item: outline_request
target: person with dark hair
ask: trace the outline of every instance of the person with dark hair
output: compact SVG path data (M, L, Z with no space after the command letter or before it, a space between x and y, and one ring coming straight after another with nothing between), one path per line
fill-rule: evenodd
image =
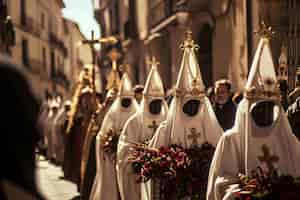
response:
M225 79L222 79L215 82L215 101L214 110L219 123L223 129L225 131L231 128L233 128L232 127L234 123L236 110L236 106L232 100L231 95L232 97L231 90L231 84L229 80Z
M300 141L300 97L298 97L293 104L288 107L287 112L288 119L291 126L293 132Z
M39 133L37 126L38 110L39 110L37 101L33 94L24 74L19 70L5 58L0 57L0 88L2 93L6 95L0 98L0 104L5 106L2 108L0 118L1 122L2 136L0 142L1 159L0 172L0 200L17 199L43 199L39 193L36 186L36 181L35 148L37 144Z
M138 104L139 103L140 103L142 99L143 95L144 86L142 85L135 85L135 87L133 89L135 98Z

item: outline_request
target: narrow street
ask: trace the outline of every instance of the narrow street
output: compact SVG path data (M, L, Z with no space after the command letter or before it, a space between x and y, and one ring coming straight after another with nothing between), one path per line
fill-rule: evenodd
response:
M70 182L63 179L63 173L61 169L61 167L53 165L47 161L42 157L41 157L38 162L37 167L37 184L41 192L46 198L48 200L74 200L79 199L79 192L78 194L77 189L76 185Z

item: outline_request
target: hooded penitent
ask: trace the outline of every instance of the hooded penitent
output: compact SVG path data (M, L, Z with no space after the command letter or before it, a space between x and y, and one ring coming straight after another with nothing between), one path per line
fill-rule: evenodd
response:
M292 133L291 129L283 109L280 103L280 95L268 38L265 34L260 40L258 46L251 68L245 90L245 95L238 108L234 127L222 136L216 150L210 172L209 183L209 187L207 193L207 199L211 200L228 199L232 199L234 191L233 183L236 183L239 173L251 175L251 171L260 166L266 172L273 167L278 169L279 174L289 174L293 176L300 176L300 144ZM268 155L271 160L267 161Z
M94 182L90 198L92 200L104 199L117 200L119 199L119 194L116 175L115 160L110 154L103 152L100 142L101 137L105 136L110 130L114 130L115 134L120 134L122 130L125 123L131 115L135 113L138 109L138 104L136 103L132 89L132 84L127 73L124 73L121 82L118 95L116 99L105 116L100 131L97 136L96 145L96 155L97 173Z
M117 167L118 183L121 195L121 199L136 200L140 200L140 184L137 184L135 175L133 173L131 163L127 160L130 155L130 148L136 144L140 144L148 141L151 139L160 123L165 120L167 112L167 105L164 99L164 90L163 83L157 69L157 64L153 58L151 70L148 76L145 87L143 93L143 98L140 105L141 109L127 121L122 132L118 146L117 163Z
M204 143L208 142L214 146L217 144L218 140L222 133L222 130L218 123L211 105L208 99L205 95L204 89L205 89L201 76L200 69L194 52L196 47L191 37L191 33L187 32L187 37L183 45L183 56L179 73L175 89L175 94L169 109L166 121L161 124L150 143L150 146L158 148L162 146L168 146L172 144L177 144L182 146L185 148L189 148L193 146L200 146ZM150 180L146 184L142 184L142 199L147 199L151 200L157 198L151 195L158 193L152 189L154 188Z

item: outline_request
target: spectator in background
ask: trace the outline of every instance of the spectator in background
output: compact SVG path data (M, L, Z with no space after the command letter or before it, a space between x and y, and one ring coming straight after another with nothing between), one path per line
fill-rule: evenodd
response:
M0 200L20 199L24 200L39 199L43 199L39 193L36 186L36 176L35 171L36 167L35 162L35 148L37 144L39 135L37 127L38 109L38 104L25 77L26 76L5 58L0 56L0 86L2 94L4 94L0 99L0 103L3 107L1 111L1 124L2 136L0 142L1 159L0 172Z
M288 119L289 121L293 132L300 141L300 98L298 95L298 97L293 104L292 104L288 107L287 112Z
M136 100L138 104L141 102L143 96L142 92L143 94L144 86L142 85L135 85L134 89L133 87L134 93L134 95Z
M234 123L236 110L236 106L232 100L231 85L230 81L226 79L222 79L215 82L215 101L214 110L217 118L220 125L223 129L225 131L231 128L233 128L232 127Z

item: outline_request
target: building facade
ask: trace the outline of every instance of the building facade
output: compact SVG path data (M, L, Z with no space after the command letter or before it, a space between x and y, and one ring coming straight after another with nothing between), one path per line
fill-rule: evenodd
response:
M23 67L32 84L33 90L36 94L39 100L42 100L46 93L50 93L54 95L61 95L66 98L70 97L72 88L79 70L85 64L91 63L91 52L89 47L85 47L79 48L78 43L80 40L85 39L77 24L68 20L63 18L62 10L65 6L62 0L54 0L50 2L42 0L0 0L5 5L6 15L10 17L12 22L15 35L15 43L10 48L9 52L2 51L10 56L12 61L20 67Z
M160 69L166 88L170 88L174 85L180 65L181 53L179 46L187 29L192 29L194 39L200 48L197 54L204 82L207 87L213 85L214 81L221 78L228 78L232 81L234 89L239 90L243 89L251 62L259 37L252 32L258 30L262 21L271 26L277 33L277 37L272 40L272 48L275 64L279 66L278 60L283 43L287 43L289 68L289 86L292 90L298 59L299 15L297 11L300 3L295 0L279 0L275 1L265 0L150 0L100 0L94 0L95 16L100 25L102 36L117 35L121 39L124 52L124 60L131 65L131 76L138 83L144 83L149 67L146 60L155 55L160 62Z

